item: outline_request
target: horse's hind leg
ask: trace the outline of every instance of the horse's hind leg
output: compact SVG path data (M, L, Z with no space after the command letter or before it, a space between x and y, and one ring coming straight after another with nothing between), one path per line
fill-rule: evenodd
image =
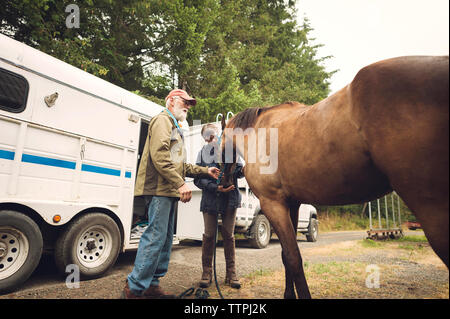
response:
M284 254L284 249L282 252L282 258L283 264L285 268L285 284L284 299L296 299L296 297L294 285L294 280L293 276L290 271L287 262L287 260Z
M421 225L430 245L436 253L448 268L449 264L449 208L447 200L442 200L440 205L438 199L428 200L417 195L417 197L410 199L411 196L402 197L407 205L414 213Z
M294 286L294 279L292 275L289 270L289 268L287 264L287 260L282 251L282 257L283 263L285 267L285 287L284 298L287 299L294 299L296 298ZM297 234L298 216L299 212L298 211L300 204L296 202L292 202L289 206L291 222L295 233Z
M421 223L425 234L431 246L435 252L449 269L449 224L448 205L447 209L438 211L434 210L429 210L428 214L424 214L416 213L418 219ZM428 217L433 214L438 215L433 218ZM427 215L423 218L422 215Z
M293 290L293 283L294 281L298 297L304 299L311 297L304 273L302 260L299 248L297 242L297 237L292 223L289 209L287 205L276 201L260 198L261 208L273 227L280 241L282 248L282 256L286 274L286 286L284 294L285 298L291 298L296 296ZM298 217L294 217L298 223Z

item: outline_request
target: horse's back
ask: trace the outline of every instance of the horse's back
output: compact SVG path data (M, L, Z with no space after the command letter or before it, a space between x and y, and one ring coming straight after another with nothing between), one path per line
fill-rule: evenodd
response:
M449 56L407 56L385 60L372 64L360 70L355 77L351 84L352 97L358 98L362 103L361 107L369 111L371 107L375 107L374 111L380 111L383 106L376 103L385 102L384 107L392 108L392 103L408 103L408 110L413 111L421 111L420 107L428 108L433 107L443 108L444 112L448 112L449 92L448 94L449 78Z

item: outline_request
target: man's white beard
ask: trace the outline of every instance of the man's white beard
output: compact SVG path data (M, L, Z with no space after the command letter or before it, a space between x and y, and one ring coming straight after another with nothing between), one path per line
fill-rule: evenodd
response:
M177 121L181 122L185 121L187 116L187 111L186 114L183 110L183 108L179 108L175 106L174 107L174 114L173 114Z

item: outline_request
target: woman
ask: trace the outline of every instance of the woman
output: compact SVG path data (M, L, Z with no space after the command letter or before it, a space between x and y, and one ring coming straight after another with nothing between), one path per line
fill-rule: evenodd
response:
M237 184L237 178L243 178L243 165L238 162L233 185L226 188L217 184L215 179L207 177L194 179L195 185L202 190L202 197L200 206L200 210L203 214L205 231L203 235L202 250L202 266L203 270L200 282L200 287L205 288L209 287L212 281L212 261L214 250L214 244L215 234L217 227L217 214L221 213L222 219L222 224L221 231L223 239L226 264L226 275L225 284L237 289L241 286L236 274L235 261L235 241L234 234L236 211L241 203L241 196ZM201 166L216 167L220 168L218 162L218 147L217 140L218 130L216 126L212 124L207 124L203 126L201 133L204 139L207 143L198 154L196 164Z

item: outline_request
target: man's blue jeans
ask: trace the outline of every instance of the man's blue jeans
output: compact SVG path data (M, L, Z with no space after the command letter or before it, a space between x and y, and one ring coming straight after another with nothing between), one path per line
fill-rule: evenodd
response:
M170 257L173 239L174 227L174 217L178 203L178 198L170 197L152 196L148 211L148 215L149 223L147 228L141 236L136 256L134 267L132 271L128 276L128 284L131 291L136 295L140 295L151 286L157 286L159 283L159 279L167 273Z

